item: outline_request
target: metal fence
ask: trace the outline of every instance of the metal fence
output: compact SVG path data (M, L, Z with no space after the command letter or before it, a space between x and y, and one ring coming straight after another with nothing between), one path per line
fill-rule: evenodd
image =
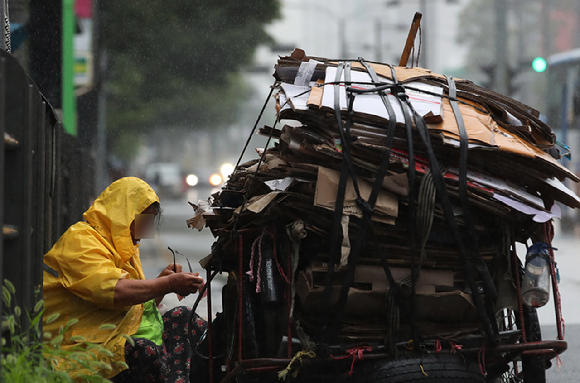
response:
M42 264L44 255L70 225L82 219L82 214L90 204L94 182L92 158L87 150L82 148L77 138L66 134L54 111L16 60L7 52L0 52L0 133L4 138L0 144L0 220L4 240L0 248L0 281L10 280L16 288L16 302L22 309L31 311L37 299L41 299L43 277Z

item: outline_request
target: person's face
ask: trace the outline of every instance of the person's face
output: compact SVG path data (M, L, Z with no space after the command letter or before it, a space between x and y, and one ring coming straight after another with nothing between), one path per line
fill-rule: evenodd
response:
M157 214L156 207L150 206L140 214L136 214L134 222L132 226L132 234L134 241L138 241L141 239L148 239L154 237L154 221Z

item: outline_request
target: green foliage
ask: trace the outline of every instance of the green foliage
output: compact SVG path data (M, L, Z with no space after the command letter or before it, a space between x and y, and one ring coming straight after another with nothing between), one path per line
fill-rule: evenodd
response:
M28 327L27 329L22 328L23 321L21 317L23 313L19 306L11 307L15 290L13 285L5 279L3 289L3 296L5 307L12 308L2 316L2 353L0 357L1 370L0 375L1 382L67 383L74 382L68 373L74 370L85 369L90 371L98 369L111 369L111 366L96 359L99 354L111 355L110 351L97 344L90 343L79 337L75 339L78 343L71 348L65 350L61 348L65 332L79 320L73 319L69 320L56 337L52 338L50 333L42 334L47 341L42 342L40 327L44 310L42 300L37 301L32 313L26 312ZM99 376L78 375L83 379L92 382L106 383L111 381ZM47 320L52 321L58 319L58 314L54 314ZM54 368L58 364L62 366L58 369Z
M131 137L135 143L137 135L156 127L211 128L233 121L236 116L237 102L243 98L243 80L236 74L242 68L250 65L257 45L269 42L270 38L264 30L265 25L279 16L279 0L218 1L182 0L167 1L151 0L135 2L110 0L103 2L106 20L104 31L104 43L111 61L109 65L111 89L108 105L108 129L112 144L122 143L114 149L117 154L126 153L131 146L124 137Z

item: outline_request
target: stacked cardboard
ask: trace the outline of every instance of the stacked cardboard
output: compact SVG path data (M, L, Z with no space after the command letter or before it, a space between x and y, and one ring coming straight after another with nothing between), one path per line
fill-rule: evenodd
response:
M349 91L377 87L361 62L340 63L348 68L337 83L337 61L308 57L299 49L290 56L280 58L275 68L275 97L279 126L262 128L259 133L272 138L276 145L265 150L258 150L259 158L240 165L214 200L212 208L198 211L197 222L204 220L218 239L210 256L204 260L205 267L222 267L238 272L239 236L243 237L243 270L251 272L252 244L264 234L263 227L272 227L279 244L279 268L292 278L292 318L314 336L320 323L321 296L325 285L343 150L334 107L339 106L344 126L350 125L350 150L361 196L368 200L383 154L387 149L387 126L390 118L378 92L355 94L349 118ZM395 279L407 292L411 263L421 264L421 272L416 284L415 313L423 336L439 337L479 331L476 312L457 250L434 191L429 189L429 164L426 148L417 133L413 140L417 188L415 198L417 202L416 233L409 231L409 147L403 111L396 95L388 94L397 121L388 170L372 216L372 229L367 236L346 306L346 315L340 333L343 338L358 341L379 336L394 326L401 329L399 341L410 338L405 332L406 318L394 318L388 306L389 285L376 252L385 253ZM469 140L467 171L469 203L477 238L478 255L486 262L501 295L494 303L496 312L505 307L515 307L509 249L514 235L520 242L535 236L540 225L560 215L559 203L573 208L580 207L580 199L563 184L566 179L578 182L578 177L560 164L555 136L533 108L464 80L455 79L458 104ZM425 121L462 233L468 237L458 197L460 132L449 98L448 78L421 68L392 67L386 64L369 63L379 77L381 84L393 84L396 78L404 88L414 109ZM357 196L351 178L347 186L341 223L340 252L330 289L331 304L337 300L351 249L361 225L362 212L356 201ZM412 261L410 255L412 238L420 255ZM300 235L290 234L298 226Z

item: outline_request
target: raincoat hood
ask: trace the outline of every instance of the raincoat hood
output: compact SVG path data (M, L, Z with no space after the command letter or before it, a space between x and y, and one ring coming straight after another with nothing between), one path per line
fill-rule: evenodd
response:
M124 262L126 262L136 254L136 248L132 240L130 227L136 215L141 213L154 202L160 202L155 192L145 181L134 177L125 177L116 181L106 188L83 215L84 220L113 245Z

